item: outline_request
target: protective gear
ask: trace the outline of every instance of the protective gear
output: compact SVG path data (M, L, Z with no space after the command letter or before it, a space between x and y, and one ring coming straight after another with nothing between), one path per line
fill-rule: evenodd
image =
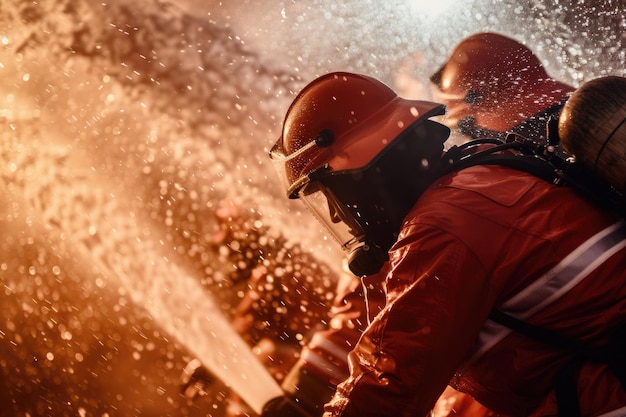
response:
M564 148L576 156L576 159L615 187L621 194L626 194L626 130L626 78L614 76L608 76L595 79L586 83L574 92L565 105L559 119L558 130L559 136Z
M407 100L399 97L389 87L377 80L363 75L338 72L322 76L305 87L294 100L285 117L282 135L270 153L290 198L301 198L316 216L349 254L349 269L358 276L376 273L387 259L387 251L395 240L403 218L422 192L440 175L439 166L444 144L450 129L427 119L445 113L444 105L425 101Z
M349 353L370 321L384 307L385 295L382 286L385 277L386 267L380 273L359 279L350 274L342 275L337 287L337 293L332 305L327 329L317 332L302 351L297 363L282 382L281 387L287 396L295 400L317 417L323 414L323 405L331 399L337 385L349 376L347 360Z
M469 37L458 44L449 57L448 61L431 77L434 100L446 104L448 109L444 123L451 127L460 127L464 134L474 136L471 130L504 132L538 113L563 101L574 88L551 78L535 54L525 46L510 38L494 33L481 33Z
M331 399L337 385L349 376L348 356L367 326L384 307L386 298L383 286L388 270L387 263L379 273L358 279L350 274L343 275L338 284L337 295L333 303L328 329L316 333L303 350L297 363L292 369L281 385L287 397L298 404L301 408L308 410L314 417L321 416L323 412L323 405ZM476 402L472 398L448 387L439 399L434 409L433 417L451 417L455 416L476 417L496 417L496 415Z
M326 416L401 415L426 415L447 383L469 394L494 411L513 416L534 416L557 415L554 387L555 376L574 354L496 326L499 332L486 332L488 316L494 308L513 307L508 313L520 314L524 319L590 346L604 346L612 331L623 325L626 306L625 268L626 241L611 239L617 246L610 252L591 246L590 250L598 255L592 262L582 258L579 268L593 265L581 281L567 281L562 287L553 286L552 278L561 274L550 270L566 258L571 261L585 245L613 226L614 220L568 188L554 186L531 175L500 166L475 166L441 177L423 194L405 219L398 240L390 251L390 273L386 278L387 306L365 332L350 355L351 378L339 386L334 398L326 407ZM576 381L583 415L598 416L626 406L626 394L616 377L602 364L586 362ZM573 269L566 267L561 272L571 273Z

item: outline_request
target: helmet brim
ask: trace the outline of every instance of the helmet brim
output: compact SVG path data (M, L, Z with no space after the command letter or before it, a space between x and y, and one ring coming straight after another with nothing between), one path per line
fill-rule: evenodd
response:
M299 190L310 182L309 175L323 166L326 172L333 172L350 170L362 168L369 164L380 152L397 138L405 131L433 117L442 115L446 113L446 107L442 104L428 101L412 100L397 97L369 118L361 122L359 126L344 133L341 139L318 154L316 158L311 159L302 171L307 173L289 184L285 179L287 187L287 195L292 199L298 198Z
M330 171L341 171L351 169L361 168L367 165L387 146L397 138L406 130L421 122L433 117L445 114L446 110L445 105L435 102L412 100L397 97L378 111L375 115L360 123L358 127L346 132L344 140L338 141L337 145L332 147L332 156L326 160ZM318 164L317 160L312 162L313 166Z

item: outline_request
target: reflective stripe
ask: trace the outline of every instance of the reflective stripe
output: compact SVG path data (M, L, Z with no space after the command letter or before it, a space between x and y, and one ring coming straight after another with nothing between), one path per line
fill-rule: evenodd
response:
M620 408L607 413L605 413L597 417L626 417L626 407L622 407Z
M347 363L347 357L349 350L337 345L326 338L321 334L318 333L313 336L308 346L311 349L318 349L324 351L330 355Z
M519 319L525 319L536 313L561 297L590 274L595 269L613 255L626 246L626 225L625 221L620 221L594 235L578 247L558 264L526 288L501 305L500 310ZM469 362L473 362L509 334L512 330L504 326L488 320L480 331L474 354Z
M341 381L345 379L348 375L348 371L347 356L350 351L332 342L320 334L315 334L306 348L302 350L301 360L306 363L308 368L314 368L333 379ZM325 358L324 354L331 358L335 359L335 362ZM340 365L335 364L339 361Z
M347 378L348 374L348 367L347 362L342 366L338 366L333 362L322 357L316 352L304 347L301 356L301 360L306 364L307 369L315 368L318 372L328 376L328 379L341 381Z

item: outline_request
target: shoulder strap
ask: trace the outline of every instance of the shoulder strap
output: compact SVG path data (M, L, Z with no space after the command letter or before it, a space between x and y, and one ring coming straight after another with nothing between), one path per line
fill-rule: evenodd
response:
M575 354L574 358L563 367L556 376L555 387L559 416L570 417L581 417L577 391L577 383L579 370L585 362L589 360L608 365L609 370L619 379L622 388L626 390L626 358L624 354L626 350L626 322L614 330L607 345L591 348L584 346L576 340L565 337L553 331L531 324L498 310L492 310L489 319L525 336Z
M499 165L526 172L553 184L570 187L586 198L593 202L600 208L620 218L626 218L626 198L614 188L583 166L573 161L570 155L564 152L560 146L529 139L513 133L508 135L504 142L497 138L491 139L474 140L458 147L453 147L444 155L444 164L448 164L443 173L449 173L477 165ZM484 150L468 154L469 149L489 144Z
M549 344L560 349L598 362L605 363L607 359L604 352L600 349L591 349L584 346L576 340L565 337L551 330L534 325L519 319L500 310L493 310L490 315L489 319L508 328L535 340Z
M556 374L555 387L558 415L565 417L581 417L580 406L577 391L577 384L579 372L584 362L590 360L602 363L608 363L606 356L607 347L592 349L587 348L580 344L577 340L566 338L555 332L518 319L499 310L492 310L489 319L518 333L542 343L546 343L565 351L574 353L574 358L570 361Z
M504 166L531 174L551 183L558 183L559 177L554 167L547 161L531 155L519 155L492 153L480 153L466 157L454 164L450 166L449 172L455 171L478 165L499 165Z

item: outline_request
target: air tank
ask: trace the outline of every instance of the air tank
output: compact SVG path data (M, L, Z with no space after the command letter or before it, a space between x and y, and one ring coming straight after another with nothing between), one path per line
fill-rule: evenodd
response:
M564 149L575 156L577 161L591 169L601 178L609 183L624 195L626 191L626 78L615 76L606 76L591 80L574 91L567 101L559 117L558 130L561 143Z

